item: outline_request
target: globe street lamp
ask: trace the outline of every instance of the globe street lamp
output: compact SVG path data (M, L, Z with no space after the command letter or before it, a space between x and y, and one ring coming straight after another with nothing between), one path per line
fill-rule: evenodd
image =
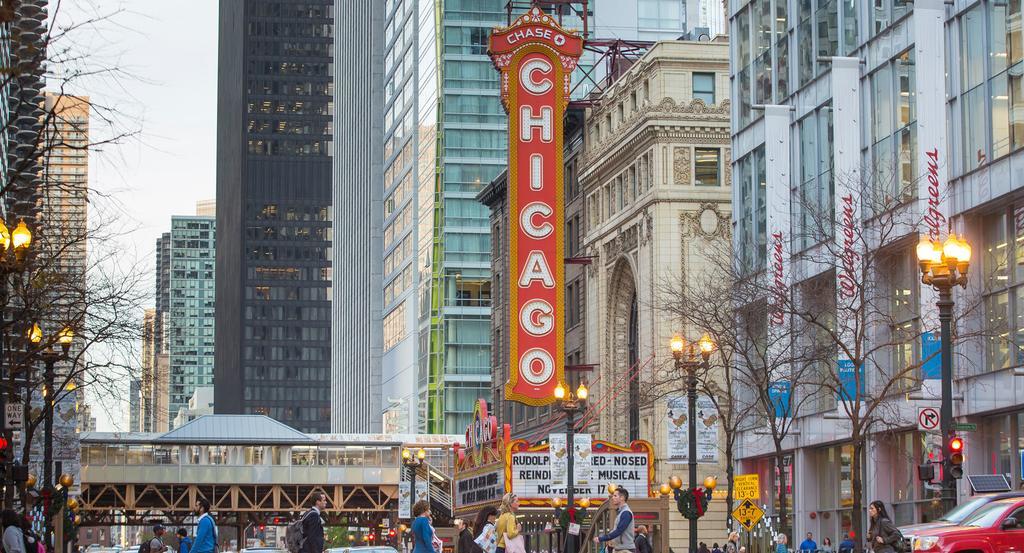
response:
M940 343L941 379L940 429L943 439L943 462L942 495L946 510L952 509L956 504L956 482L950 471L949 461L951 454L949 447L950 440L953 436L952 391L952 349L951 322L954 303L951 292L954 286L966 287L971 254L971 247L966 241L958 238L954 232L942 243L933 241L927 236L922 236L916 250L922 275L922 282L936 290L939 296L937 303L939 313L941 344Z
M420 448L414 452L406 447L402 452L402 457L403 465L409 468L411 473L411 478L410 485L411 489L410 494L410 519L413 518L412 513L413 507L416 502L416 469L423 464L426 454L424 449Z
M25 270L28 251L32 243L32 233L22 219L13 231L9 230L4 220L0 217L0 315L7 309L9 278ZM16 473L21 475L22 471L8 470L0 483L4 489L3 498L5 504L12 505L14 486L8 484L8 479L17 481ZM0 379L13 379L14 376L3 361L5 354L3 348L6 342L0 330ZM0 411L4 411L8 402L18 402L17 388L12 382L7 394L0 393ZM6 428L6 422L0 419L0 433L8 444L13 443L12 437L13 429Z
M44 437L43 478L44 490L50 490L53 486L53 418L56 395L54 391L54 382L55 378L54 367L57 362L69 359L68 354L74 339L74 333L70 327L64 327L58 334L57 341L61 348L60 352L54 349L52 343L38 355L45 365L44 378L44 385L42 393L44 404ZM33 346L37 346L43 341L43 332L37 322L29 329L28 338ZM45 518L45 543L48 549L52 551L53 520L49 513ZM71 484L64 484L65 479L62 475L61 484L68 488Z
M557 385L554 391L554 398L559 401L559 406L567 417L567 432L566 436L567 452L567 509L570 514L570 523L574 523L573 518L575 511L574 489L575 485L574 465L575 449L574 445L575 429L575 417L587 399L589 394L585 382L581 382L574 394L561 383ZM566 553L575 553L576 547L576 538L567 533L566 548Z
M696 416L697 380L697 371L699 367L708 372L708 360L716 348L714 341L705 333L699 341L687 343L678 333L670 340L670 347L675 363L675 368L687 379L688 419L688 465L689 487L692 494L697 488ZM687 513L683 513L688 515L689 521L689 553L696 553L698 544L697 529L697 523L698 517ZM679 478L673 477L673 488L678 491L679 486L674 484Z

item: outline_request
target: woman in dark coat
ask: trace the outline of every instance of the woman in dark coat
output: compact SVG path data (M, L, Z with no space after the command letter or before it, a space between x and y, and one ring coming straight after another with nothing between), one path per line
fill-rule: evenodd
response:
M881 501L876 500L870 503L868 510L870 521L868 536L871 549L874 553L895 553L902 536L889 517L884 505Z

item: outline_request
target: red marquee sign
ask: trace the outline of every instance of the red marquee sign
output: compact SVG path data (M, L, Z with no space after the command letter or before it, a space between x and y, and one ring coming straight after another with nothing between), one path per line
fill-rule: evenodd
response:
M510 377L505 390L506 399L536 406L552 403L555 386L564 380L564 275L563 114L569 99L570 77L582 52L583 40L578 34L564 30L549 16L535 6L506 28L496 29L490 39L489 54L501 75L501 91L504 107L509 116L509 157L508 172L510 300Z

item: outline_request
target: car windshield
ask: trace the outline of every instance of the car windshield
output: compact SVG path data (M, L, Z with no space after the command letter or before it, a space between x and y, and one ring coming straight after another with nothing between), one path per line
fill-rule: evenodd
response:
M964 520L961 524L964 526L981 527L992 527L1000 518L1007 508L1007 503L1000 501L995 501L987 504L981 507Z
M958 524L966 519L982 506L992 501L988 498L984 497L979 497L957 506L938 519L938 520Z

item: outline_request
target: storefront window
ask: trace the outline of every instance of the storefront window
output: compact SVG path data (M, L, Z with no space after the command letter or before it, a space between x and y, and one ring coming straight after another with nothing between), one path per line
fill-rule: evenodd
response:
M984 273L985 291L984 305L985 311L985 322L989 330L987 337L985 368L990 371L1024 364L1024 285L1024 267L1020 266L1024 259L1024 206L1011 206L984 218L983 227L982 265ZM1011 260L1014 264L1011 271Z

